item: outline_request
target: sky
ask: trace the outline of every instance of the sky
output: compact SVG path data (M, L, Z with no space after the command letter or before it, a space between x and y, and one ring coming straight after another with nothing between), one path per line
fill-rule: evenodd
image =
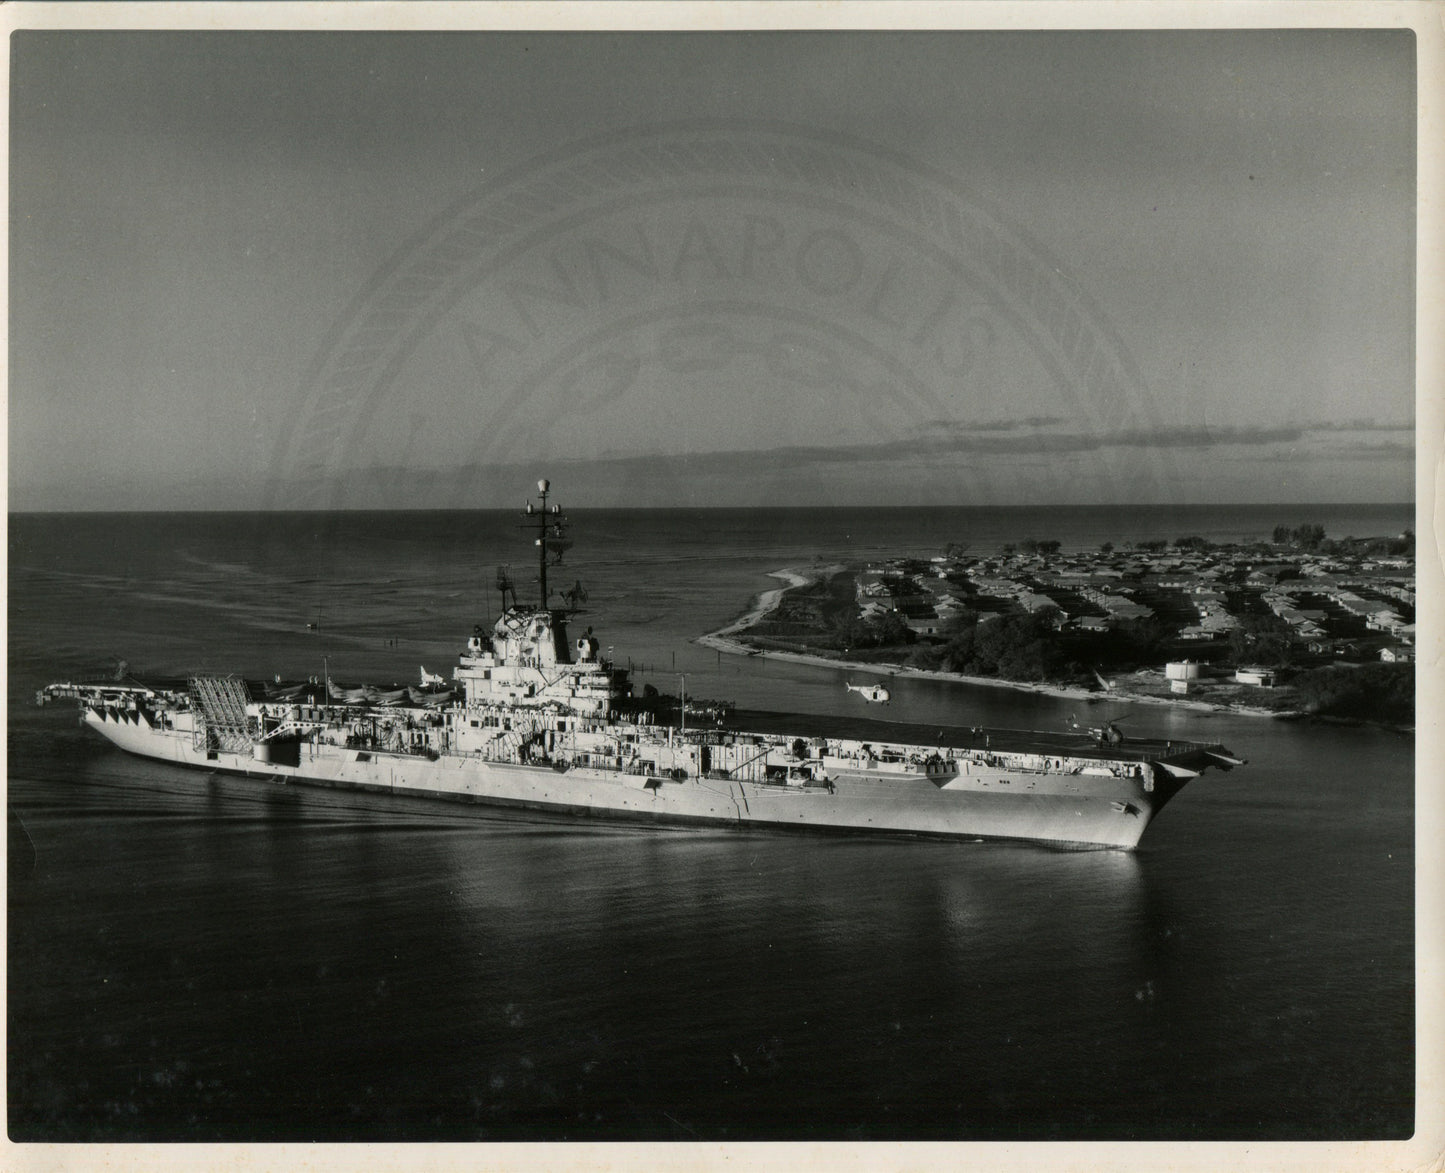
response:
M545 475L570 505L821 505L1412 501L1414 488L1415 39L1409 31L628 33L21 32L10 39L9 501L11 509L491 508L516 504Z

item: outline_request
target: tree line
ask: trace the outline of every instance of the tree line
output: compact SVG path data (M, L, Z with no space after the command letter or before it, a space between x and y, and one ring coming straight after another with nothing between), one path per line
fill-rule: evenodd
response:
M1317 523L1298 525L1292 529L1286 525L1275 525L1273 532L1273 540L1276 545L1293 545L1309 550L1317 550L1325 538L1325 528Z
M1377 720L1400 724L1413 723L1415 715L1415 679L1412 665L1380 663L1355 667L1330 666L1301 673L1292 680L1301 709L1312 714L1341 716L1365 720Z

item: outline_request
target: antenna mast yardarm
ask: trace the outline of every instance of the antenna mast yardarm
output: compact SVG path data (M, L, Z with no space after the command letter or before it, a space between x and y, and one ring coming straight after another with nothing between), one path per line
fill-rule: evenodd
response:
M537 517L537 535L535 539L539 560L539 575L540 609L548 609L549 590L547 583L547 574L549 539L555 540L560 544L565 530L566 522L559 505L548 505L550 482L546 479L540 479L537 484L541 500L540 511L529 501L525 510L526 517Z

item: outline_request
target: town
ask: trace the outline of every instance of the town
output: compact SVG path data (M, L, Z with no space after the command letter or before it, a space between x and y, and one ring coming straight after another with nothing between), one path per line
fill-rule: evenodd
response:
M1196 536L1065 551L1057 540L1026 540L983 554L957 542L930 559L898 558L864 566L818 568L736 638L754 651L804 654L881 667L948 673L979 680L1085 689L1104 695L1293 714L1349 715L1400 723L1412 722L1415 621L1414 535L1408 530L1394 537L1331 539L1319 525L1277 526L1270 542L1219 545Z

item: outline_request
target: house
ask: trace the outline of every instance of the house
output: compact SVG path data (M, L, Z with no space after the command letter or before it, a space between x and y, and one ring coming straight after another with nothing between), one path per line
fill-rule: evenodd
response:
M1146 605L1112 597L1104 604L1112 617L1119 620L1130 619L1141 619L1151 617L1154 613L1152 609Z
M1017 600L1022 608L1031 614L1051 608L1061 610L1056 602L1047 595L1026 590L1017 595Z

